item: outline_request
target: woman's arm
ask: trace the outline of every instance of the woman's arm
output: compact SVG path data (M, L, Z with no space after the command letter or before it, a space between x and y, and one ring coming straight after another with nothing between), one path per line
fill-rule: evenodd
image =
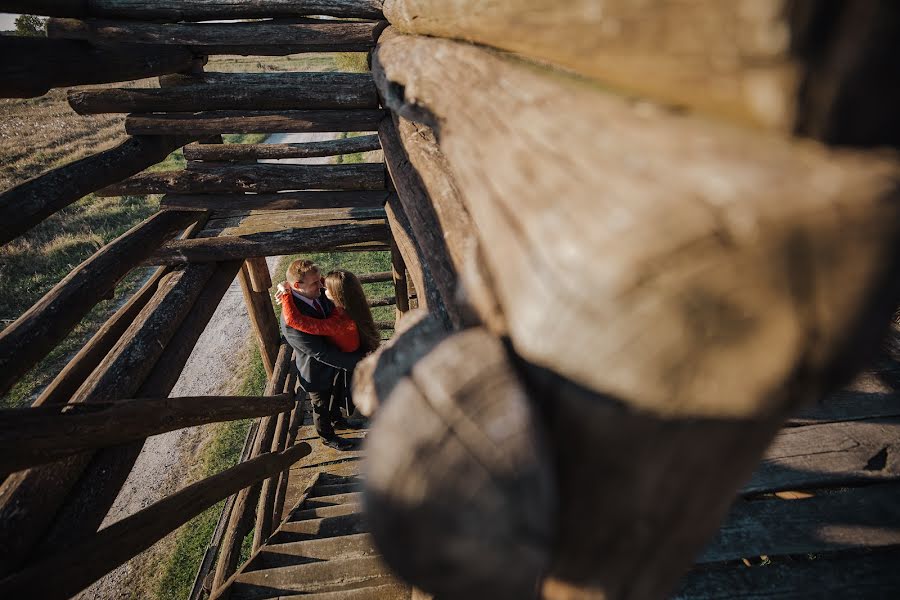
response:
M282 297L282 315L287 326L312 335L334 336L350 331L356 331L356 323L341 309L336 307L330 316L324 319L319 319L303 315L296 306L293 296L288 293Z

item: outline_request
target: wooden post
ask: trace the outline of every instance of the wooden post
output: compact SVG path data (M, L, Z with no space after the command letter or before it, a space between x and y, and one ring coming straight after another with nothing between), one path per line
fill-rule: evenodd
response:
M262 275L268 276L268 269L265 258L256 258L252 269L256 274L256 286L254 286L254 278L251 274L251 268L248 261L242 266L239 276L239 280L250 320L259 346L261 356L268 376L272 376L279 348L280 332L268 290L271 285L270 278L267 287L262 288L266 282Z
M409 305L408 290L406 274L406 265L394 239L392 237L390 247L392 272L391 273L394 286L396 302L396 320L399 321L402 316L410 309Z

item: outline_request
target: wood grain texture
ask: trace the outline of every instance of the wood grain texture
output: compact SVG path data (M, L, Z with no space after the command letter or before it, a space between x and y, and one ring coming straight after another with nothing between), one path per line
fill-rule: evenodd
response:
M180 170L143 173L97 191L100 196L137 195L159 193L164 194L270 192L285 190L321 189L326 190L379 190L385 188L385 169L381 163L362 163L345 165L284 165L278 164L232 165L211 170L198 171Z
M70 90L67 94L69 106L79 114L179 112L191 112L215 110L281 110L378 108L378 98L370 74L311 72L284 74L272 77L265 74L220 74L216 77L199 76L189 84L159 88L115 88Z
M204 54L242 54L247 50L267 54L283 55L304 52L344 52L367 51L375 44L376 32L380 29L379 22L364 21L360 22L323 21L315 24L303 23L298 24L259 22L158 24L139 21L78 20L53 18L49 20L47 27L49 37L55 39L71 39L88 41L99 45L125 43L187 47Z
M377 135L351 137L342 139L292 144L233 144L211 145L190 144L183 149L186 160L217 161L236 161L266 159L301 158L321 157L372 151L380 149L380 144Z
M205 209L214 210L216 214L224 216L232 212L245 212L255 210L283 210L316 209L364 207L382 207L388 195L388 191L350 191L332 190L330 191L313 191L245 194L167 194L160 201L161 206L172 209Z
M219 0L212 2L205 0L91 0L87 2L80 0L4 0L2 7L10 12L28 13L47 16L78 17L125 18L164 22L199 21L227 19L249 19L284 18L311 15L325 15L337 17L381 19L381 0Z
M270 397L226 396L128 400L101 404L84 405L48 406L41 408L9 409L0 412L0 471L9 472L47 462L82 451L115 445L186 427L275 414L293 406L293 400L284 395Z
M94 191L133 175L165 159L168 154L189 142L191 138L156 136L152 137L131 137L113 148L95 154L39 175L0 194L0 245L9 242L56 212Z
M609 393L638 408L664 414L738 416L778 409L789 386L793 403L816 396L858 367L842 353L879 334L897 293L892 289L898 162L880 156L829 151L819 146L754 135L720 124L649 109L570 79L473 46L444 40L391 34L388 29L378 47L372 67L387 105L403 116L432 124L482 239L485 256L516 350L522 357L592 389ZM567 309L555 315L553 332L546 333L546 308L564 299ZM561 275L559 264L578 277ZM553 118L547 118L545 106L554 106ZM794 382L799 369L810 376Z
M190 135L201 136L228 133L343 132L375 131L378 122L384 115L384 111L369 109L351 110L255 111L208 111L196 114L190 113L133 114L126 117L125 128L130 135Z
M17 379L41 359L74 328L95 304L111 293L116 283L134 267L139 264L167 239L200 217L202 213L195 211L163 211L138 224L105 246L77 267L25 313L0 333L0 392L6 392Z
M123 43L113 49L94 46L84 41L47 39L42 37L5 36L0 36L0 53L4 56L15 56L17 60L6 60L0 63L0 97L26 98L40 96L53 88L134 80L182 71L190 68L195 59L194 54L188 48L175 46L155 48L141 45ZM28 8L24 10L25 14L31 14Z
M405 580L440 597L524 598L533 596L540 575L548 568L555 515L555 491L549 453L535 412L508 361L501 343L482 329L469 329L444 340L422 355L405 377L395 370L390 375L376 366L376 385L394 384L367 438L365 503L373 536L380 553Z

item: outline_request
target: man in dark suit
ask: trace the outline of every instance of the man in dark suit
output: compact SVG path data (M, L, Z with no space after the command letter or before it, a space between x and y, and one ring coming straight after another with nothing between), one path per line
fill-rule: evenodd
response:
M339 350L324 337L306 333L286 326L283 317L281 323L282 334L294 350L300 385L308 393L312 407L315 429L325 445L341 450L349 449L352 445L349 441L337 436L332 425L331 405L334 382L339 370L352 370L363 356L361 352L346 353ZM324 319L334 310L334 305L326 296L323 289L321 272L312 261L300 259L293 262L287 270L287 281L298 309L305 315Z

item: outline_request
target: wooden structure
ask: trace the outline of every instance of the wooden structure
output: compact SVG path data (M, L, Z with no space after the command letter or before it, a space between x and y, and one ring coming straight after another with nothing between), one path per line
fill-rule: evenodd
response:
M6 391L53 348L133 267L158 264L156 273L77 354L30 408L0 413L3 476L0 501L0 597L68 598L208 507L228 497L191 597L252 598L305 594L310 600L366 598L614 598L819 597L824 589L850 598L883 597L900 588L895 562L900 554L900 420L895 363L879 364L847 391L829 397L864 368L900 299L899 84L900 9L888 0L842 3L778 0L744 3L611 0L480 2L473 0L0 1L0 10L50 15L47 39L0 38L4 54L0 97L31 97L53 88L160 76L160 88L72 89L68 101L79 114L124 113L127 142L0 192L0 242L6 243L84 195L164 194L158 213L100 250L0 334L0 391ZM316 453L314 464L295 465L319 444L304 422L290 348L279 340L265 256L324 251L390 251L392 271L362 276L363 281L392 281L396 294L370 303L396 306L397 334L358 366L354 381L356 401L380 413L366 441L366 465ZM240 463L108 527L99 528L148 436L174 428L255 416ZM264 398L167 398L197 339L235 276L239 279L269 380ZM208 55L276 55L325 51L368 51L372 73L215 73L202 70ZM220 133L363 132L361 137L297 145L221 144ZM307 165L258 163L260 159L334 156L379 148L385 163ZM189 165L181 171L140 173L181 146ZM253 531L253 556L241 567L240 543Z

